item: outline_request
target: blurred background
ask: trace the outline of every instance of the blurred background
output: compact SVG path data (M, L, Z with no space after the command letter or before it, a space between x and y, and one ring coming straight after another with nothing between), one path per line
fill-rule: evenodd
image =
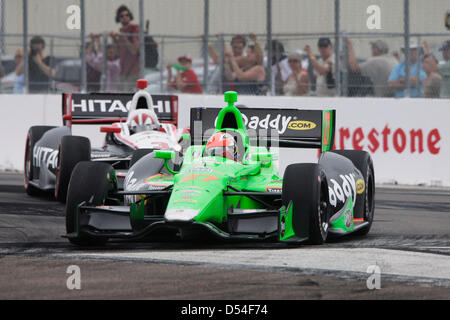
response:
M219 94L231 89L243 94L265 95L352 96L449 98L450 86L450 42L450 2L446 0L303 0L174 0L154 1L132 0L0 0L0 13L1 93L116 92L134 92L135 79L143 77L149 80L148 90L153 93L177 92Z

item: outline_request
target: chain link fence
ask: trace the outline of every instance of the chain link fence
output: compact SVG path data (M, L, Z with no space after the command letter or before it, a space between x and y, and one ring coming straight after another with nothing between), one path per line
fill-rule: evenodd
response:
M236 90L239 94L270 95L406 97L447 98L450 91L450 43L450 32L445 25L445 16L450 9L446 0L428 2L417 0L326 0L307 1L285 0L230 0L225 2L218 0L169 0L161 2L102 0L95 1L43 0L0 0L0 46L2 63L0 93L121 92L135 91L135 80L142 77L149 81L148 90L153 93L182 92L220 94L228 90ZM126 7L123 11L118 10L124 3Z

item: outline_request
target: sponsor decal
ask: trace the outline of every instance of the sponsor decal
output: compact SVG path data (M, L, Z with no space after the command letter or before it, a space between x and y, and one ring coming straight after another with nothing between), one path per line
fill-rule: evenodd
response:
M192 181L197 178L200 177L204 177L206 178L202 178L201 181L207 182L209 181L218 180L220 179L216 177L211 175L205 174L191 174L187 175L181 180L178 182L180 183L188 181Z
M212 169L208 168L198 166L200 167L194 167L187 170L182 171L182 173L186 173L199 172L204 172L211 173L216 172Z
M265 188L266 192L279 193L281 194L282 192L282 188L280 187L267 187Z
M165 216L166 220L176 220L187 221L191 220L195 218L199 212L199 210L193 209L184 209L174 208L166 211Z
M355 176L352 172L351 174L342 175L338 176L341 178L341 182L339 182L334 179L329 179L333 186L329 186L329 202L333 207L337 207L338 202L344 203L348 198L352 197L353 201L353 206L355 205L356 193L357 195L356 186Z
M276 115L268 114L262 119L258 116L252 116L248 118L245 114L242 113L242 116L244 123L248 129L272 129L277 130L279 134L283 134L287 129L289 122L294 118L291 116L282 116L279 114Z
M353 217L352 212L350 209L346 209L344 213L345 225L348 230L351 226L353 221Z
M387 124L382 128L365 128L359 127L355 129L350 129L346 127L342 127L335 132L339 135L336 140L336 148L343 149L368 150L372 153L383 152L381 153L395 152L399 154L418 154L427 153L433 155L439 155L441 148L440 144L441 140L441 135L438 129L434 128L429 131L422 129L413 128L409 130L401 128L392 128Z
M314 122L302 120L295 120L297 121L293 121L289 122L288 127L288 129L295 130L309 130L313 129L317 126Z
M131 105L131 99L126 101L121 100L117 99L80 99L77 104L73 98L72 100L72 112L80 111L84 113L95 113L99 112L104 113L128 113ZM153 107L156 113L171 113L170 103L171 102L167 100L165 101L159 100Z
M57 169L58 155L58 151L59 150L46 147L35 147L33 151L33 166L38 167L45 167L53 169Z
M112 156L111 153L107 152L95 152L91 154L91 158L93 159L102 158L108 158Z
M362 194L364 192L365 188L365 183L363 179L358 179L356 182L356 190L357 194Z

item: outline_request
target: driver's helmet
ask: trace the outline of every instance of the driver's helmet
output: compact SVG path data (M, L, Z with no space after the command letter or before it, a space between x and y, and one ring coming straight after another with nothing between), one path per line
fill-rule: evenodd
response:
M214 156L223 157L228 159L237 161L238 153L238 148L237 144L232 135L222 132L218 132L211 136L207 142L205 151L204 156Z
M138 109L130 112L127 122L131 134L136 133L143 132L141 131L157 130L159 127L154 118L154 113L147 109Z

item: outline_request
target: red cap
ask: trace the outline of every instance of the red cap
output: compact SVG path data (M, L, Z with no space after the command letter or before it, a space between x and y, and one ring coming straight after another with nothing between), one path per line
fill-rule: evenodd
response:
M138 79L137 82L137 88L142 89L142 90L146 88L147 88L147 80L145 79Z
M192 62L192 56L188 54L183 54L185 55L182 55L178 57L178 61L182 60L182 59Z

